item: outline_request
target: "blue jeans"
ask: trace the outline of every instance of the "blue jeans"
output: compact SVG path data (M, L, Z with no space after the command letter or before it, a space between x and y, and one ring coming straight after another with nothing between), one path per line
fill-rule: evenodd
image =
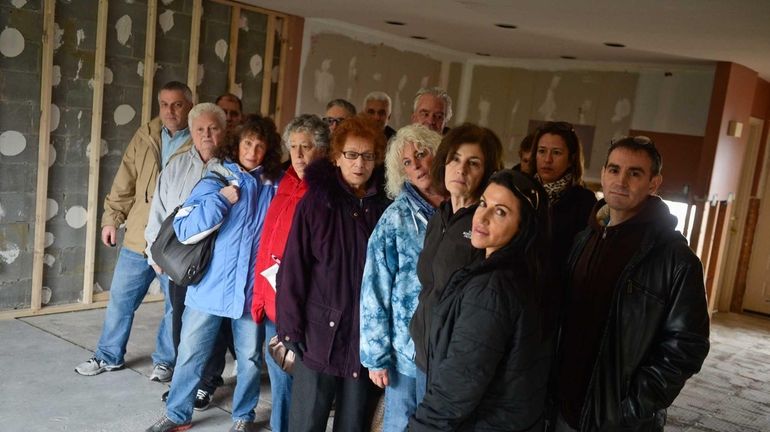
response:
M417 404L417 379L399 373L393 369L389 369L388 372L389 385L385 388L385 401L383 427L382 432L403 432L407 430L409 418L414 414Z
M108 304L105 316L102 332L95 353L95 357L111 365L122 365L135 313L147 293L150 284L156 275L153 269L149 266L145 257L124 247L120 250L114 271ZM175 362L175 352L172 339L171 328L171 304L168 289L168 278L164 276L159 279L165 298L165 312L159 326L156 341L156 350L152 355L153 364L161 364L173 366Z
M282 370L269 353L268 343L265 343L265 357L271 385L272 399L272 405L270 425L274 432L288 432L288 427L289 411L291 399L292 376ZM265 341L269 341L276 333L275 324L266 317L264 322L265 330Z
M167 416L176 423L189 423L192 418L195 394L205 365L209 358L224 318L187 307L184 312L182 330L176 366L167 402ZM264 341L264 329L253 321L250 313L245 313L241 318L231 320L234 342L237 358L237 380L233 395L232 412L233 421L242 420L253 422L255 417L255 409L258 403L260 388L261 347Z

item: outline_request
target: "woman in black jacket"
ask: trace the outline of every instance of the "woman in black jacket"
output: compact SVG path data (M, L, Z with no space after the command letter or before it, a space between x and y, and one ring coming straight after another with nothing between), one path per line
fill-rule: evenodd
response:
M546 240L547 208L545 193L538 183L527 175L508 169L493 174L473 217L471 241L474 247L484 251L485 258L456 272L440 296L429 318L432 322L428 349L429 363L427 393L410 421L410 431L464 431L475 430L506 431L527 431L541 429L551 348L544 342L539 296L540 286L538 275L542 274L543 260L542 243Z

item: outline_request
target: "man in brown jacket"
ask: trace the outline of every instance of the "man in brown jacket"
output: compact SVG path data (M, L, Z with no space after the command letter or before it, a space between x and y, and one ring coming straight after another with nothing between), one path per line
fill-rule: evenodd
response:
M104 245L116 247L117 229L124 224L125 234L115 267L103 328L94 357L76 367L75 371L81 375L90 376L123 368L125 351L135 313L156 274L144 254L146 246L144 234L159 172L172 157L190 150L191 143L187 117L192 105L192 95L190 89L182 82L172 81L163 86L158 93L160 115L138 129L125 151L110 191L104 202L101 239ZM159 326L155 351L152 356L154 366L150 380L164 382L171 380L175 358L171 332L171 306L169 301L167 276L161 274L159 278L166 298L165 314Z

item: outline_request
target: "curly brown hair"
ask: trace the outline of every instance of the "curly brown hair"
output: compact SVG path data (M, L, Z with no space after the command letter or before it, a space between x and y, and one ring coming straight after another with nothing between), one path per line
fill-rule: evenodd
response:
M238 163L238 153L240 141L244 138L250 136L255 136L266 144L266 152L261 164L263 167L263 175L270 180L275 180L279 178L281 174L281 159L282 155L281 142L281 138L272 119L255 114L249 114L232 135L228 136L224 143L216 148L214 156L222 160L226 159Z
M342 152L346 141L349 136L353 136L372 141L374 144L375 162L378 166L383 163L385 155L386 143L385 137L383 132L371 118L360 115L346 119L338 125L332 135L329 156L329 160L333 162L338 159Z

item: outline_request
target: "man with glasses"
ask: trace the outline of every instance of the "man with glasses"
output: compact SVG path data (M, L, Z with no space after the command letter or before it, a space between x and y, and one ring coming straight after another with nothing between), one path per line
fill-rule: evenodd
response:
M323 121L326 122L329 127L331 132L333 132L339 124L346 119L355 116L357 112L355 106L345 99L334 99L329 102L326 107L326 112Z
M701 262L688 246L687 241L675 228L677 221L656 193L662 181L660 155L653 142L644 136L619 139L610 145L601 176L604 199L597 203L589 219L589 226L576 237L568 263L567 288L556 369L556 392L553 399L557 407L556 431L587 431L610 430L663 431L667 410L691 376L699 371L709 349L709 316Z
M446 126L452 115L452 100L446 91L438 87L422 88L416 94L413 105L413 113L411 117L412 124L421 124L438 133L443 134L447 132Z
M397 132L387 124L391 118L392 106L392 102L390 97L387 93L380 91L372 91L364 99L364 108L363 113L368 117L374 120L383 131L387 142Z

